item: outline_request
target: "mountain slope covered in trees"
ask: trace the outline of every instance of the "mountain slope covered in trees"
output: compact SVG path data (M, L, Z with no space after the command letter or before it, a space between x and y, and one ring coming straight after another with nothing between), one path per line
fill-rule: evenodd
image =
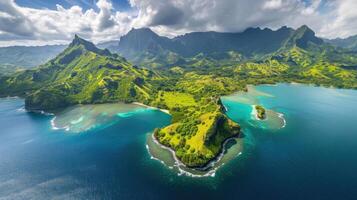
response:
M332 39L328 40L328 39L325 40L326 42L331 44L337 47L339 47L349 49L355 52L357 52L357 35L356 35L346 38L342 39L340 38Z
M76 104L100 103L121 101L128 102L136 101L149 105L169 110L173 120L169 126L155 130L155 137L163 144L175 150L177 157L188 166L193 167L203 166L220 152L222 141L240 134L240 127L225 116L219 97L241 90L247 90L246 85L285 82L297 82L346 88L357 88L357 55L349 50L334 47L315 36L314 32L305 25L296 30L284 27L276 31L265 29L249 29L242 33L193 33L171 39L159 36L148 29L133 30L121 39L117 51L140 63L139 67L130 63L124 58L107 50L98 49L95 45L76 36L70 45L54 59L34 69L18 72L13 75L0 78L0 96L17 95L25 97L26 108L32 110L43 110L50 111Z

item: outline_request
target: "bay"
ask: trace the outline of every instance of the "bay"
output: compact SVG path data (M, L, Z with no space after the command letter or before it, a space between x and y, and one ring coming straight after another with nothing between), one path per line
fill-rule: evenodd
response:
M165 126L170 123L170 116L157 110L134 106L119 105L117 109L109 109L112 113L108 113L108 107L98 109L93 113L74 110L68 110L61 123L69 123L73 125L72 129L55 129L51 126L54 116L24 112L22 99L0 99L0 199L204 199L289 199L355 199L357 183L357 128L356 124L357 114L357 91L289 84L253 86L256 92L247 98L240 93L221 98L228 109L227 116L240 123L244 132L242 153L218 169L214 177L195 178L181 175L151 157L146 148L147 138L154 128ZM272 121L258 121L252 115L252 107L256 104L261 104L273 113ZM96 126L88 126L86 119L94 120ZM93 108L85 108L87 112ZM95 118L86 118L90 115Z

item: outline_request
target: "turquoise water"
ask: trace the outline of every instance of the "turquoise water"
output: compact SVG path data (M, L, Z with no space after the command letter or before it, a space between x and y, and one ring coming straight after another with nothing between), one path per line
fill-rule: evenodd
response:
M52 116L28 113L23 111L23 99L0 99L0 199L222 199L223 195L227 199L356 199L357 171L357 91L331 89L299 85L280 84L276 86L258 86L256 90L270 95L255 94L252 98L254 104L258 103L275 113L282 113L287 125L283 129L274 124L278 119L271 122L255 121L251 114L252 108L249 101L242 102L240 97L235 95L222 99L228 110L228 115L244 127L244 144L243 153L217 171L215 177L195 178L180 176L156 160L152 159L145 146L147 134L155 128L169 124L171 117L157 110L148 109L126 108L115 115L108 114L111 125L106 124L108 118L101 116L99 126L90 127L83 132L73 132L63 129L53 130L51 126ZM72 124L85 123L86 117L74 116Z

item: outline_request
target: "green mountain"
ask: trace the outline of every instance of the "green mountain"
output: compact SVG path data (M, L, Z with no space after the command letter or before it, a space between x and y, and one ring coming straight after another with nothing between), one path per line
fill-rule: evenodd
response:
M357 35L356 35L343 39L339 38L335 39L328 40L328 39L325 40L326 42L331 44L337 47L339 47L349 49L355 52L357 52Z
M151 86L145 83L145 79L148 77L154 78L154 75L147 70L135 68L123 58L116 54L112 54L107 50L98 49L95 45L76 36L70 45L61 53L53 59L37 68L17 73L13 76L1 79L2 82L0 88L1 94L26 96L26 108L32 110L54 110L74 104L83 103L95 103L116 101L120 100L125 101L142 101L146 99Z
M263 62L267 59L289 51L295 47L310 52L311 56L315 57L326 49L330 49L331 58L335 58L332 62L337 62L346 66L353 66L355 61L350 62L352 53L342 49L337 50L326 43L320 38L316 37L314 32L308 27L304 25L295 30L284 26L277 30L254 28L249 28L243 32L239 33L198 32L190 33L170 39L170 38L159 36L148 28L138 29L133 29L121 38L117 46L110 46L111 50L115 51L122 55L135 64L154 69L163 69L178 66L186 68L193 68L202 67L207 69L213 66L224 66L247 62ZM339 58L342 53L345 57L343 59ZM335 51L340 51L337 57Z
M219 33L213 32L188 34L171 39L159 36L149 29L134 29L121 39L117 51L137 61L142 67L135 66L119 55L98 48L93 44L76 36L70 45L56 57L48 62L33 69L17 72L13 75L0 78L0 96L17 95L25 97L25 105L28 110L40 110L51 111L77 104L101 103L122 101L127 102L137 101L152 106L169 110L173 120L169 126L154 130L154 135L160 143L174 150L178 158L189 167L202 167L217 156L222 149L222 144L227 138L240 136L240 127L225 116L219 97L241 90L247 90L247 84L261 84L283 82L296 82L346 88L357 88L357 55L349 50L334 47L315 36L314 32L305 25L296 30L284 27L276 31L268 29L251 28L241 33Z
M315 32L305 25L304 25L292 32L291 33L287 39L286 37L284 44L283 43L283 48L290 48L296 46L300 48L305 49L309 47L311 45L321 45L323 44L323 40L315 36Z
M166 70L172 68L177 69L176 67L183 69L187 72L192 71L209 74L217 73L222 74L231 72L222 70L222 67L232 70L233 67L243 76L248 79L261 76L266 80L271 80L275 75L275 79L291 79L293 76L301 82L312 82L327 85L333 85L339 87L355 87L354 81L357 67L356 54L346 49L336 48L316 36L313 30L304 25L295 30L287 27L283 27L275 31L268 29L250 28L241 33L232 33L200 32L190 33L171 39L159 36L149 29L133 29L126 35L122 37L117 47L117 51L136 64L154 69Z
M251 56L255 54L265 54L278 50L285 40L293 31L291 28L283 27L277 31L269 30L271 29L250 28L241 33L229 33L207 32L196 32L190 33L170 39L166 37L159 36L148 28L138 29L133 29L120 39L117 50L125 56L131 57L132 54L136 54L142 52L153 52L170 51L184 57L193 57L200 53L207 54L231 51L237 51L247 56Z
M7 73L13 72L19 69L23 69L30 68L37 66L46 62L50 59L54 57L66 48L64 45L47 45L45 46L18 46L4 47L0 47L0 75L9 74Z
M161 108L168 109L172 115L172 125L154 132L159 141L177 151L177 156L189 166L202 166L215 157L221 150L221 145L225 139L239 135L239 126L227 118L223 113L218 96L241 89L238 85L224 86L234 82L229 78L218 78L207 75L198 75L191 72L184 77L180 74L160 73L134 66L121 57L106 50L98 49L95 45L76 36L69 46L55 58L37 68L19 72L11 76L0 78L0 95L5 96L19 95L25 97L25 108L31 111L41 110L54 112L59 109L75 104L84 104L125 101L130 102L136 101ZM180 135L180 139L171 140L173 134ZM204 82L187 87L187 84L204 81ZM207 139L192 143L203 136ZM188 148L188 144L193 146Z

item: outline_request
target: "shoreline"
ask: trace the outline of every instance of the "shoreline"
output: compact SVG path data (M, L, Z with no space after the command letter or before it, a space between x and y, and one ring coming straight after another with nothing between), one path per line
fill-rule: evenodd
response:
M63 127L57 127L55 123L56 116L54 116L51 120L50 122L51 124L52 129L55 130L62 130L69 131L70 129L71 128L67 126Z
M133 102L130 104L138 105L143 107L152 109L159 110L162 112L167 113L165 114L171 115L169 111L170 110L165 109L161 109L156 107L150 106L147 105L139 102Z
M268 117L267 114L265 119L261 119L257 116L257 112L255 108L255 105L251 105L252 109L251 115L253 115L255 119L255 120L262 121L267 120ZM272 111L276 113L279 118L283 121L283 124L280 129L285 127L287 123L283 113L278 112L274 111Z
M161 148L169 151L174 160L174 165L172 166L177 167L177 168L179 172L178 176L185 175L193 177L207 177L209 176L214 177L217 170L225 164L225 163L220 164L222 165L214 166L214 165L221 161L227 149L226 148L227 143L237 138L237 136L230 137L223 141L222 145L222 149L219 154L209 161L205 166L201 167L192 168L187 166L181 161L178 159L174 150L160 143L155 137L153 133L150 133L153 142ZM172 167L168 166L164 161L160 159L155 157L151 154L149 146L146 144L147 149L152 159L157 160L166 166L171 169ZM195 174L184 169L182 169L182 167L193 170L196 170L203 173L202 175ZM238 156L242 154L242 152L239 152ZM207 173L204 172L208 169ZM213 168L209 170L208 171L209 168Z

